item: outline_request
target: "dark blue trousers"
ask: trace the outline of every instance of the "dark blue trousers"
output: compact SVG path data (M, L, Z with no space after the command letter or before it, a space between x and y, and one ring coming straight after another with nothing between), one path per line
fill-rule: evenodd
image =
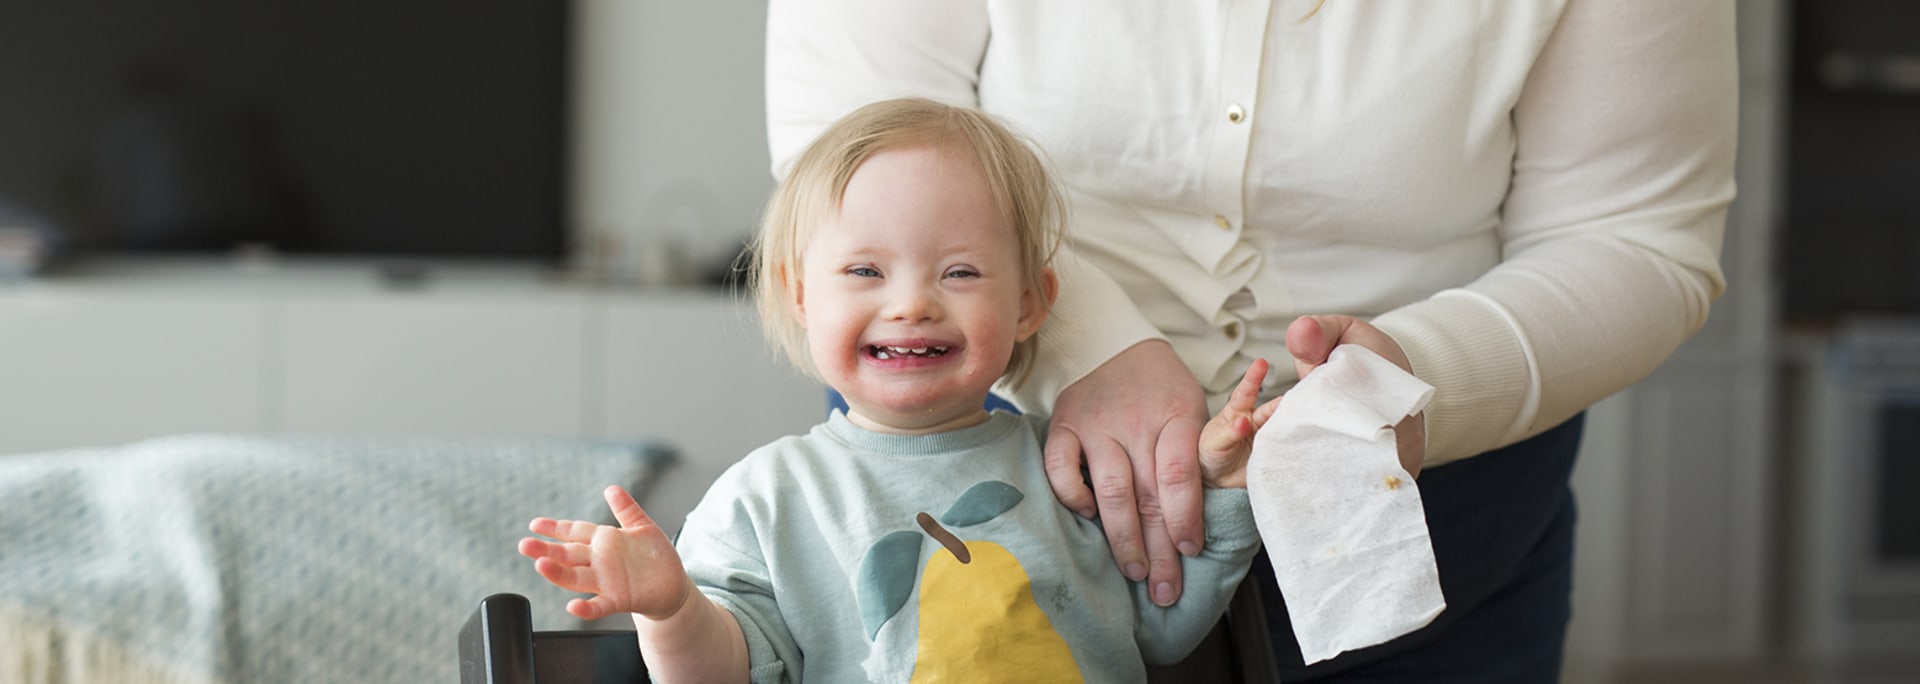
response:
M1250 572L1260 583L1281 680L1289 682L1557 682L1570 612L1575 507L1569 483L1583 426L1584 413L1542 434L1499 450L1423 471L1418 479L1447 608L1428 626L1388 643L1352 652L1305 667L1267 557L1262 551Z

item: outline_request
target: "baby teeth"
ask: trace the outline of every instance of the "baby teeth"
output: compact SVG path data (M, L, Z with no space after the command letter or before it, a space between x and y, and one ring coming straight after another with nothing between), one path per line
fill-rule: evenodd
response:
M889 346L875 346L875 357L882 360L890 359L895 356L926 356L930 352L938 354L943 354L947 351L948 347L921 347L913 348Z

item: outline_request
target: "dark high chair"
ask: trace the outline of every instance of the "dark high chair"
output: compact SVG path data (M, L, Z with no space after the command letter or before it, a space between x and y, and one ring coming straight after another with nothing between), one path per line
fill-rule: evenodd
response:
M502 593L485 597L459 632L460 684L643 684L650 681L633 632L618 630L533 631L529 602L522 595Z
M650 681L632 631L614 630L533 631L528 600L516 594L496 594L484 598L459 633L461 684L623 684ZM1173 684L1225 684L1278 682L1267 636L1267 623L1255 583L1247 580L1239 587L1227 615L1181 664L1149 667L1149 681Z

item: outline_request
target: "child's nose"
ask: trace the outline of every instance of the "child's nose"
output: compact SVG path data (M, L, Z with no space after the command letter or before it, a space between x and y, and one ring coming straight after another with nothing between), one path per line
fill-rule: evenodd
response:
M897 289L890 301L888 314L889 318L895 320L918 321L936 318L939 312L939 305L937 296L927 288L916 286L904 286Z

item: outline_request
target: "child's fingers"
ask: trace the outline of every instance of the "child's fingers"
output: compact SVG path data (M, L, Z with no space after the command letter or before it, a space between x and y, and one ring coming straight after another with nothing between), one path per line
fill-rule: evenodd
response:
M1266 423L1276 411L1282 398L1277 396L1275 399L1271 400L1255 409L1250 415L1251 423L1256 431Z
M573 543L556 543L529 537L521 540L518 549L521 554L533 559L548 558L567 565L587 565L591 558L591 546Z
M553 584L565 590L580 593L598 593L597 578L590 566L569 566L549 558L536 558L534 565L536 572Z
M617 485L611 485L604 490L603 495L620 526L629 529L653 524L651 519L626 490Z
M590 599L572 599L566 606L567 612L584 620L596 620L607 616L613 613L603 598L597 596Z
M1247 412L1253 410L1258 401L1259 391L1269 368L1268 361L1256 358L1252 363L1231 395L1224 410L1230 412Z
M587 543L591 541L598 525L590 522L567 520L556 520L542 517L533 519L529 525L529 530L540 535L568 542Z
M1235 417L1224 423L1216 422L1209 425L1208 429L1203 430L1200 441L1200 448L1203 453L1209 455L1230 454L1240 444L1252 436L1252 428L1245 417Z
M1266 359L1255 359L1230 396L1226 405L1202 433L1200 443L1201 449L1214 454L1229 452L1251 437L1258 427L1265 422L1265 417L1256 413L1263 407L1256 407L1261 386L1270 367ZM1254 421L1250 423L1248 417L1253 417Z

